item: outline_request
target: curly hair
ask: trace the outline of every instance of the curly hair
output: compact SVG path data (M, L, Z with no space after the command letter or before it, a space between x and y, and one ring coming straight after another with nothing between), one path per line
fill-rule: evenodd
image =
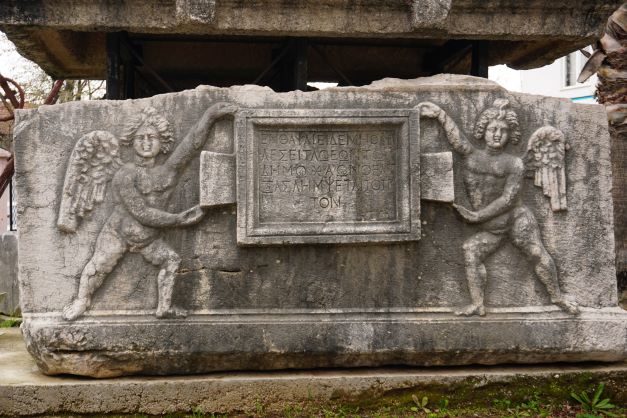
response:
M510 131L509 135L512 143L516 144L520 141L521 135L518 119L516 114L513 110L509 109L509 101L506 99L497 99L490 108L483 111L476 122L474 132L474 138L480 141L484 139L484 135L488 124L494 120L504 120L507 124Z
M142 126L146 125L154 127L158 132L161 145L161 152L165 154L171 150L172 144L174 142L172 129L169 122L152 107L146 107L140 113L129 121L120 140L121 144L126 146L131 145L137 132Z

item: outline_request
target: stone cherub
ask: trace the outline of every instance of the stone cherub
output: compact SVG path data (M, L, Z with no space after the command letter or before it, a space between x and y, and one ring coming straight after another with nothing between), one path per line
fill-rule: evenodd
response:
M156 156L169 153L174 141L171 127L168 121L153 108L147 107L129 122L119 142L123 145L132 146L135 152L134 161L123 164L120 158L118 139L107 131L93 131L81 137L75 145L67 171L57 225L59 229L71 233L77 230L79 220L105 199L107 184L111 181L111 190L107 197L115 202L114 208L98 235L92 256L82 270L77 297L63 310L63 317L67 320L75 320L89 308L92 296L126 252L139 252L146 261L160 268L157 279L158 287L158 303L156 314L158 318L186 316L186 312L171 305L175 276L182 258L161 238L162 229L197 224L205 214L198 205L179 213L171 213L166 210L171 195L177 184L180 173L190 160L200 152L208 137L211 126L219 119L236 112L237 108L230 103L217 103L210 107L175 148L163 164L156 164Z
M570 314L578 314L578 308L574 303L566 300L560 290L556 268L553 260L542 243L538 224L533 214L521 201L521 191L526 167L521 158L504 152L507 142L518 143L521 135L516 113L509 108L509 101L498 98L491 107L483 111L475 125L474 138L485 143L484 149L473 145L459 129L454 121L438 106L430 102L422 102L417 106L422 117L436 119L442 127L452 148L463 157L462 176L472 210L457 204L453 205L466 222L478 225L480 231L474 234L463 243L463 249L467 280L471 303L455 313L459 315L485 315L484 298L487 276L484 261L499 248L506 238L524 253L533 265L535 273L547 289L551 302ZM562 131L546 125L538 130L530 137L528 149L529 165L536 170L535 185L543 187L545 194L550 195L553 210L566 210L566 195L564 169L564 152L566 145Z

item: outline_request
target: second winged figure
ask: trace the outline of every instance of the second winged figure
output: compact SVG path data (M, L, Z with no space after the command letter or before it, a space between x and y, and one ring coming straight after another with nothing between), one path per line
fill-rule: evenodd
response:
M538 224L531 210L522 203L521 193L526 168L535 169L535 185L543 188L544 194L550 197L552 210L556 211L567 209L564 167L566 143L562 132L551 126L540 127L529 139L527 151L528 168L520 158L504 151L509 142L517 144L521 137L518 118L506 99L496 99L492 106L483 111L476 122L473 134L474 139L484 143L485 147L479 147L470 142L447 113L433 102L422 102L417 107L422 117L436 119L442 127L448 141L454 150L462 156L462 177L471 209L455 204L455 208L466 222L478 225L480 230L464 241L463 248L466 278L470 295L470 303L456 312L460 315L485 315L484 296L487 278L485 260L500 248L504 240L508 240L526 256L533 266L536 275L544 285L549 295L551 302L570 314L578 314L578 306L565 299L560 289L555 263L543 244Z

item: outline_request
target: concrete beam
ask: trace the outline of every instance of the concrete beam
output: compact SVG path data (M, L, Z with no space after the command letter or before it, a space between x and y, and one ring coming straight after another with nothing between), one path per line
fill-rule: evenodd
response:
M380 0L361 1L347 0L303 0L299 1L265 0L243 2L239 0L223 0L216 5L213 0L176 0L153 2L138 0L115 2L104 0L39 0L35 1L7 0L0 3L0 24L15 26L38 26L78 31L128 31L144 33L249 34L259 35L266 34L290 36L397 36L426 38L433 37L451 38L458 37L498 37L502 39L538 39L547 37L568 38L585 38L599 34L606 19L622 2L616 1L572 0L508 2L506 7L500 0L415 0L411 2Z
M386 0L307 0L297 1L263 0L244 2L237 0L225 0L215 4L213 0L167 0L156 2L133 0L114 2L103 0L7 0L0 3L0 27L17 46L23 55L41 65L47 73L57 78L103 78L106 70L105 33L127 31L131 34L190 35L214 37L244 36L252 39L262 37L339 38L364 38L368 40L392 39L429 40L436 46L450 39L490 40L490 65L507 64L517 68L530 68L545 65L564 54L591 44L600 34L607 17L620 5L620 1L571 0L512 2L493 0L420 0L391 2ZM502 49L492 43L508 43Z

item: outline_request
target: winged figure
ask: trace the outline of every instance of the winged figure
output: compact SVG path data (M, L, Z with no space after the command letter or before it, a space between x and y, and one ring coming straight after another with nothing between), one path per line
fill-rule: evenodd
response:
M218 120L237 111L234 105L227 103L217 103L210 107L196 124L170 153L174 140L170 123L153 108L147 107L128 123L120 140L107 131L94 131L84 135L77 142L71 155L66 174L57 224L59 229L68 233L75 233L80 225L80 221L96 209L98 204L109 198L114 204L114 208L104 224L96 240L93 253L80 274L78 293L71 303L64 308L63 317L67 320L74 320L79 317L89 308L93 294L102 284L108 275L127 252L139 252L146 261L160 268L157 279L158 295L157 318L186 316L185 310L173 307L172 298L175 276L182 258L160 237L164 228L181 227L195 224L203 218L204 212L198 205L179 213L171 213L166 210L170 197L178 182L179 175L190 160L200 152L208 138L209 129ZM120 160L120 146L133 147L134 160L124 163ZM169 155L163 164L156 164L156 158L160 153Z
M476 146L460 131L456 123L438 106L430 102L422 102L417 106L422 117L435 119L442 127L448 141L454 150L461 155L463 163L462 177L472 209L457 204L453 205L465 221L477 225L479 230L463 243L463 247L466 276L471 302L455 313L459 315L485 315L484 298L487 276L484 263L507 239L524 254L533 266L536 275L544 285L553 303L570 314L577 314L579 310L576 304L566 299L560 289L554 260L543 245L538 224L531 210L522 203L521 192L526 168L522 158L505 152L508 143L519 143L521 135L517 115L509 106L508 99L496 99L492 106L482 112L476 122L473 134L475 140L485 146ZM566 187L564 169L564 153L567 148L563 133L554 127L546 126L538 130L530 137L527 156L531 169L535 169L535 184L542 187L545 194L549 196L553 210L566 210Z

